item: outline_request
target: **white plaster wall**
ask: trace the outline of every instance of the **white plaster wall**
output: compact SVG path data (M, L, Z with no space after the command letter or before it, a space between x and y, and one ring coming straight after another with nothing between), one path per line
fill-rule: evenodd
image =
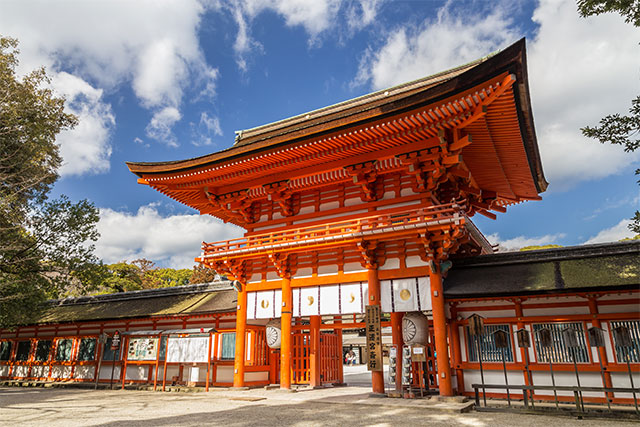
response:
M61 378L69 378L71 377L71 373L72 367L68 366L55 365L51 367L51 377L56 379Z
M479 370L464 370L464 378L465 390L469 392L473 392L472 384L481 384L481 375ZM484 370L484 384L505 384L504 371ZM507 371L507 377L510 385L524 385L524 375L519 371ZM506 393L506 389L487 389L487 393ZM520 393L520 391L512 391L512 393Z
M216 378L216 382L229 382L229 383L233 382L233 373L234 369L233 366L218 366L217 369ZM245 379L247 373L245 371Z
M611 375L612 383L613 387L617 387L630 388L631 384L628 371L623 372L612 372ZM631 368L634 387L636 388L640 387L640 368L636 363L635 366L632 363ZM616 393L614 396L624 398L633 398L632 393ZM637 393L636 392L636 397L640 397Z
M318 266L318 274L319 276L324 275L328 275L337 274L338 272L338 266L336 265L321 265L323 266Z
M99 375L99 379L104 380L109 380L111 377L111 373L112 367L109 365L106 366L104 365L100 367ZM113 374L114 381L117 381L120 377L120 368L121 367L117 366L114 369L114 376Z
M254 372L245 372L244 379L244 380L248 382L257 381L268 381L269 376L269 372L267 371L258 371Z
M564 315L577 314L589 314L589 308L585 306L577 307L557 307L545 308L527 309L523 307L523 316L536 316L555 315L560 314Z
M306 268L301 268L297 270L295 276L294 274L293 278L298 278L311 277L313 273L313 268L309 267L304 267Z
M31 376L34 377L38 378L42 378L47 377L49 372L49 368L48 366L36 365L37 366L32 366Z
M20 365L15 365L13 371L12 376L15 377L19 378L23 378L28 376L28 370L29 372L28 366Z
M9 375L10 366L6 365L0 365L0 377L5 377Z
M425 266L428 264L426 262L422 260L419 256L410 256L405 258L406 267L410 268L413 267L420 267Z
M400 260L397 258L387 258L382 266L379 267L379 270L387 270L398 269L400 266Z
M359 272L366 272L367 270L363 268L362 264L358 262L354 262L352 263L345 263L343 267L343 271L346 273Z
M607 313L625 313L629 312L634 313L638 311L638 305L634 304L625 305L598 305L598 312L602 314Z
M81 379L94 379L95 375L95 367L93 366L76 366L74 372L74 378Z
M126 380L146 380L148 376L149 368L148 366L144 366L128 365L126 372Z

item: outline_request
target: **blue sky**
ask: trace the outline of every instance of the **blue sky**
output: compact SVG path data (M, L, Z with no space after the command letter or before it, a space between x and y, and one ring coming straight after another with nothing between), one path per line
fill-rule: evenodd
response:
M74 200L88 198L101 209L97 252L107 263L145 257L163 266L190 267L202 241L216 241L242 235L242 230L197 213L137 183L123 162L174 160L207 154L231 146L235 131L254 127L447 69L478 58L526 36L531 97L543 165L550 186L541 201L514 206L495 221L473 218L490 240L508 250L531 244L555 243L569 245L617 240L630 234L626 228L627 220L640 205L640 194L633 171L639 167L640 156L582 138L578 127L594 123L605 114L628 111L631 99L640 92L640 30L624 23L616 14L580 19L572 1L362 1L338 2L333 0L159 1L30 1L0 2L0 34L20 39L21 73L46 65L55 91L67 97L69 110L80 117L79 127L58 137L65 163L53 193L69 195Z

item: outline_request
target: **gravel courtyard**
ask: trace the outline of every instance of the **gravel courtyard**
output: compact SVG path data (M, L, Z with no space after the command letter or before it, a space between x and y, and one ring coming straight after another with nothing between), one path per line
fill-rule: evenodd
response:
M501 427L512 426L555 426L610 427L622 425L621 421L586 420L536 415L519 415L500 413L446 413L417 405L393 406L395 402L402 404L400 399L373 399L367 397L367 388L351 387L329 390L313 390L294 393L260 390L238 391L229 390L196 393L107 390L20 388L0 388L0 426L166 426L181 425L186 426L223 425L228 427L245 426L384 426L411 425Z

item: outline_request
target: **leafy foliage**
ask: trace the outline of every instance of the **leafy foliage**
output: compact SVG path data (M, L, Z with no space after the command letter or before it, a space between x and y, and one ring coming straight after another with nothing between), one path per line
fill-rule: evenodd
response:
M577 3L579 14L583 17L602 14L611 12L618 13L625 18L625 23L630 23L636 27L640 26L640 1L636 0L578 0Z
M633 102L628 115L612 114L601 119L598 127L588 127L580 128L584 136L597 139L602 143L608 143L623 146L626 152L632 152L640 148L640 95L631 101ZM578 0L578 11L582 17L611 12L618 13L625 18L625 22L640 28L640 0ZM640 211L636 211L630 222L629 228L632 232L640 234ZM635 174L640 176L640 169L636 169Z
M19 79L15 72L18 62L17 43L15 39L0 37L0 327L26 323L36 315L44 299L65 295L72 289L79 289L100 279L97 274L100 266L93 254L93 245L85 243L95 241L98 236L95 225L98 220L98 210L86 200L74 203L64 196L56 200L48 200L48 194L58 177L57 170L62 161L55 138L60 131L72 128L77 122L76 117L64 112L64 99L55 96L48 87L49 80L44 69L38 69Z
M116 263L104 266L104 271L101 282L92 292L102 294L107 293L124 292L148 289L188 285L190 283L199 283L197 282L191 282L192 271L187 269L157 268L153 262L143 258L135 260L130 263L124 262Z
M547 245L533 245L520 248L519 251L524 251L539 250L544 249L559 248L563 247L563 246L555 244L549 244Z

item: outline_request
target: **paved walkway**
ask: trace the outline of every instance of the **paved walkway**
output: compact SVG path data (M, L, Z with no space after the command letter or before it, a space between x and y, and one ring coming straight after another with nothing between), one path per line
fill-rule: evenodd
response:
M207 393L159 392L120 390L49 389L16 387L0 387L0 426L65 426L187 426L222 425L226 427L247 426L385 426L412 425L498 427L525 426L555 426L611 427L621 425L621 421L593 420L576 420L569 417L496 413L459 413L443 411L425 401L368 397L369 387L350 387L302 391L295 393L258 389L242 391L218 390Z

